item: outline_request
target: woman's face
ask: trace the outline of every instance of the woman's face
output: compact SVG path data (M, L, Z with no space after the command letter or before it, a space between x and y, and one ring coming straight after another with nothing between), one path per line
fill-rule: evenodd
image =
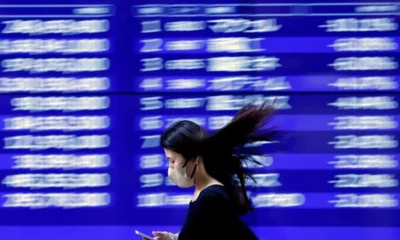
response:
M167 158L169 162L168 175L171 180L178 186L183 188L187 188L193 186L194 184L194 178L193 180L192 175L194 172L194 161L188 161L184 168L183 164L184 165L186 161L184 157L180 154L170 150L164 149Z
M185 162L185 161L184 157L180 154L176 152L166 149L164 149L165 154L167 159L168 159L169 163L169 168L174 169L178 168L176 167L181 167Z

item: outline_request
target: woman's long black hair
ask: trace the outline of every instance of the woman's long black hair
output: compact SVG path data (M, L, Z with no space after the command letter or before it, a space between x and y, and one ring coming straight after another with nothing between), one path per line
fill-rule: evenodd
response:
M224 127L213 134L208 135L204 129L194 122L184 120L175 123L168 128L161 136L161 146L165 148L181 154L188 161L198 156L203 158L205 169L209 175L224 184L230 198L236 207L238 213L243 214L253 210L253 206L247 194L246 183L247 179L254 179L246 167L247 162L250 161L260 164L256 160L259 155L265 155L255 152L251 153L239 150L243 147L248 144L261 141L271 141L276 134L276 130L260 129L267 124L274 111L272 106L265 103L259 106L249 104L241 108L234 118Z

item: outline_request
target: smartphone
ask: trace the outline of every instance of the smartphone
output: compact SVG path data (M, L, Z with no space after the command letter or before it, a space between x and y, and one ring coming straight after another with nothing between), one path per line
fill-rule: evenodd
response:
M156 240L154 238L147 235L136 230L135 229L135 233L143 238L147 240Z

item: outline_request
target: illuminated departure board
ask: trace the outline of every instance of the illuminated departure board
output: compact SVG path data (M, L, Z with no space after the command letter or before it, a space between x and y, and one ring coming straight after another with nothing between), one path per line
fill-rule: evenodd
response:
M289 240L318 239L332 240L375 239L400 239L399 132L400 110L399 105L400 1L348 1L314 2L303 0L299 2L281 1L171 1L167 0L73 1L0 1L0 134L2 142L0 154L0 232L8 239L50 240L62 236L66 239L138 239L133 229L149 233L154 230L178 232L183 222L193 193L191 189L180 189L169 180L167 174L168 163L159 144L160 134L174 122L185 119L194 121L211 133L223 127L244 104L270 102L278 111L270 124L284 132L284 139L259 146L267 155L259 159L263 166L250 165L258 184L248 182L248 189L256 210L244 218L261 239Z

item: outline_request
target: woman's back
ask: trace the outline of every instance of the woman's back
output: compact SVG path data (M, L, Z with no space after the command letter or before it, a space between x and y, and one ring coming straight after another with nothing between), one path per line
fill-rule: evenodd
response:
M190 202L189 211L182 229L179 235L179 240L202 240L206 239L209 240L226 239L249 240L254 240L258 239L246 224L241 219L239 215L230 201L225 189L223 185L212 185L202 190L196 201Z

